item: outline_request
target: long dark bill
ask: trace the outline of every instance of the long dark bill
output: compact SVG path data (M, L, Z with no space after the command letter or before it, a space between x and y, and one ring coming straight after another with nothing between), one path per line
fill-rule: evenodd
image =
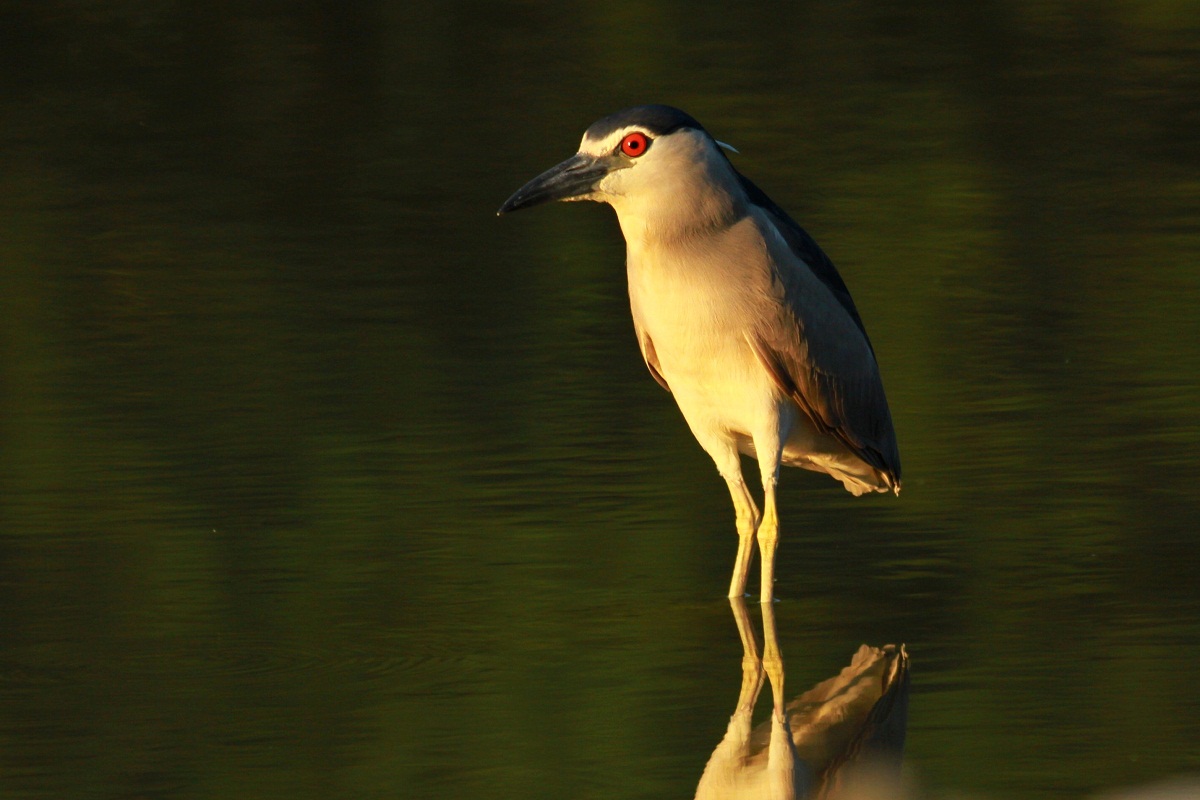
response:
M499 215L551 201L574 198L591 192L599 181L611 168L606 159L599 158L581 153L577 154L544 172L521 187L497 210Z

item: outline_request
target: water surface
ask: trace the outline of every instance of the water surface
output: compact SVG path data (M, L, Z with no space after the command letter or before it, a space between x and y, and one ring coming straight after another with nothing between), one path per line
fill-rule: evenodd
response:
M622 243L611 210L582 204L493 217L512 189L569 154L595 117L649 100L681 105L741 151L735 162L817 237L850 286L881 361L906 471L902 497L852 499L827 477L790 470L783 477L776 619L795 693L836 672L861 643L907 642L913 673L906 765L929 792L1000 798L1076 797L1200 769L1200 537L1200 315L1200 160L1196 146L1200 16L1191 4L754 3L723 11L670 2L463 4L242 7L48 4L0 13L0 712L0 795L7 797L690 797L737 699L741 646L724 596L736 541L727 491L669 399L644 371L627 314Z

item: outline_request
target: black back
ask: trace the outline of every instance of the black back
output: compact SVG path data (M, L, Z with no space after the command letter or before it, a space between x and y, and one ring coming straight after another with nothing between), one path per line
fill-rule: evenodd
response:
M666 135L682 128L690 128L705 131L699 122L685 112L673 107L664 105L643 105L628 108L609 115L595 122L587 129L586 134L590 139L601 140L616 130L630 126L636 126L655 136Z

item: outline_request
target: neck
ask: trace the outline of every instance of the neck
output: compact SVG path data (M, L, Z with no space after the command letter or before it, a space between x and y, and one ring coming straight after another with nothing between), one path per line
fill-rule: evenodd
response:
M649 247L667 245L683 240L699 238L727 228L745 214L745 199L716 184L693 181L691 186L677 182L653 193L641 192L637 198L617 197L609 199L617 214L624 236L631 247Z

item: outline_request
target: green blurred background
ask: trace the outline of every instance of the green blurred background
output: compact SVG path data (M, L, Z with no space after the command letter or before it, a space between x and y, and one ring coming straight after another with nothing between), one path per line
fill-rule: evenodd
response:
M734 162L823 243L855 295L881 363L905 464L904 494L855 500L827 477L789 470L783 476L777 620L793 694L838 670L860 642L906 641L914 663L907 766L931 795L1066 798L1200 769L1200 314L1200 2L666 2L52 2L0 2L0 798L689 797L737 699L741 648L724 596L736 541L727 491L669 399L644 371L628 318L621 237L610 209L554 206L497 220L494 209L524 181L572 153L588 123L624 106L653 101L682 106L740 152Z

